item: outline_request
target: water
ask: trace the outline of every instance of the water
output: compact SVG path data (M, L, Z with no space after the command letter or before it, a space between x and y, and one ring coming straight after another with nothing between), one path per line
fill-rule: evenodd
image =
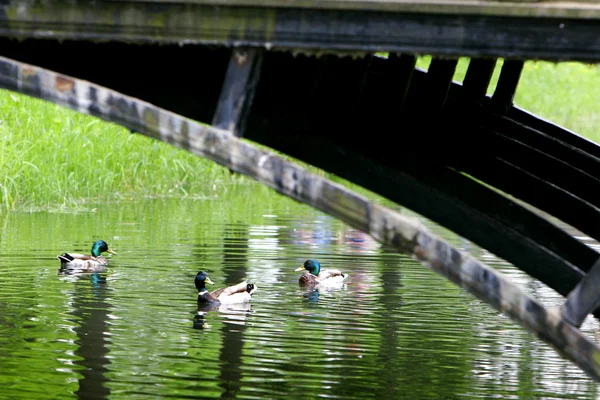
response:
M0 216L0 398L7 398L157 398L296 399L329 398L349 399L486 398L597 398L598 385L527 331L435 273L326 215L254 184L204 199L177 200L141 199L114 204L88 206L77 213L19 213ZM193 280L198 270L206 270L217 288L247 279L259 287L250 306L198 311ZM95 239L104 239L118 254L103 273L68 276L58 274L56 255L66 251L88 251ZM458 247L506 273L546 305L560 305L562 297L497 258L426 220L428 227ZM351 275L342 287L316 292L298 287L299 272L292 271L309 258L316 258L326 267L339 268ZM582 328L593 339L599 324L590 317Z

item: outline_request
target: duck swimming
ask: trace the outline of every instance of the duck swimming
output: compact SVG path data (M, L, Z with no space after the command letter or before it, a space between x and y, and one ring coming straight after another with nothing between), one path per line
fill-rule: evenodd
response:
M256 285L247 283L247 281L244 281L236 285L218 289L211 292L208 291L205 286L207 284L214 284L208 276L207 272L199 271L195 278L195 285L198 290L198 303L207 305L230 304L248 303L251 299L252 295L257 289Z
M107 265L107 259L101 254L105 252L116 255L118 254L108 247L107 243L101 239L92 244L91 255L80 254L76 253L64 253L56 257L61 261L61 268L73 268L89 270L93 270Z
M304 265L294 270L299 271L304 270L304 272L299 279L299 284L304 285L333 284L340 283L348 277L348 274L343 273L339 270L325 269L321 269L320 263L316 260L313 259L304 261Z

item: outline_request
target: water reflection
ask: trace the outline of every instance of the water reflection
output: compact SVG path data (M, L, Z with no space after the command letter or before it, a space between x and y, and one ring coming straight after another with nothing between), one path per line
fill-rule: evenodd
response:
M223 390L220 399L236 398L242 383L242 357L246 324L222 324L222 344L219 357L220 365L219 385ZM247 278L249 227L245 224L234 227L226 226L223 231L223 258L224 262L223 271L225 278L225 282L227 286L238 283ZM239 309L236 304L234 307L225 307L224 310L227 314L228 320L232 320L232 316L240 316ZM245 321L246 310L241 309L242 315Z
M108 380L105 375L108 369L110 362L106 355L110 352L107 346L107 337L109 314L112 307L106 299L108 291L106 275L101 271L90 273L79 273L75 270L60 268L59 275L68 276L75 286L71 305L73 309L71 313L74 318L72 322L76 324L74 330L77 336L76 343L77 347L75 354L78 358L74 364L84 367L80 370L79 388L75 393L80 399L107 399L111 392L107 384Z
M197 312L194 317L193 327L196 329L208 329L213 326L209 322L211 317L215 319L219 319L226 323L237 325L244 325L250 314L252 309L250 303L240 303L238 304L202 305L198 307Z
M177 201L153 200L124 203L96 215L17 214L0 237L0 352L0 397L16 398L77 396L81 398L279 398L386 399L441 398L595 398L598 386L572 364L560 358L552 348L452 283L357 231L302 205L265 196L260 202L251 194L224 195L217 201ZM55 254L69 241L89 236L89 225L99 230L93 234L121 239L118 262L95 274L61 275L57 280ZM192 279L200 269L208 272L218 288L247 280L259 286L251 303L198 308ZM560 304L562 298L506 263L459 238L429 224L433 231L467 249L508 275L545 304ZM297 267L311 257L350 275L340 288L299 287ZM586 320L583 329L592 336L598 327L596 320ZM66 237L63 242L56 240L57 232Z
M318 288L308 288L304 294L303 295L304 298L306 302L313 305L318 303L319 298L320 294Z

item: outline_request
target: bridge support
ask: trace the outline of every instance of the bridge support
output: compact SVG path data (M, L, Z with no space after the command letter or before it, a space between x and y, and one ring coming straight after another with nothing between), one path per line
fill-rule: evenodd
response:
M523 60L505 60L502 69L496 89L492 98L492 108L494 112L501 115L505 115L513 104L514 97L523 68L524 64Z
M480 107L486 95L497 61L496 59L471 59L463 83L463 99L467 109L474 107Z
M566 301L562 307L563 317L566 321L575 326L580 327L587 316L600 306L600 256L586 275L569 295Z
M254 48L236 48L233 49L224 80L222 89L212 123L214 127L230 131L236 136L241 137L243 130L243 125L248 115L260 75L263 55L263 50Z

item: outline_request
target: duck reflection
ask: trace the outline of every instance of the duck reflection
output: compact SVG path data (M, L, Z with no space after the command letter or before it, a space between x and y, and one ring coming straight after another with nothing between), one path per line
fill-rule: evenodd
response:
M217 305L213 304L209 305L203 305L199 304L197 312L194 318L193 327L196 329L207 329L211 327L207 322L208 317L211 312L215 314L219 313L225 323L239 325L245 325L247 319L252 310L250 303L241 303L237 304L221 304Z
M305 302L312 305L318 304L320 298L322 294L329 294L343 290L347 287L347 281L331 282L332 281L324 283L318 284L300 285L304 291L302 296Z
M72 304L73 310L71 314L75 317L72 321L77 325L74 329L77 336L76 343L78 347L75 354L79 359L74 362L84 368L80 371L79 388L75 394L79 398L91 398L100 399L109 398L110 390L106 385L108 378L104 375L107 371L107 365L111 363L107 357L109 351L106 345L107 340L106 333L108 329L108 316L112 307L106 300L107 292L107 283L106 276L99 271L91 273L71 268L61 268L58 273L66 280L73 282L75 286Z
M309 288L303 295L304 300L309 304L317 304L319 299L320 294L318 288Z
M99 278L94 278L94 276L99 277L102 273L106 272L107 266L103 266L95 268L95 270L91 271L87 268L83 267L61 266L58 270L58 274L65 277L70 276L74 277L73 281L90 278L91 280Z

